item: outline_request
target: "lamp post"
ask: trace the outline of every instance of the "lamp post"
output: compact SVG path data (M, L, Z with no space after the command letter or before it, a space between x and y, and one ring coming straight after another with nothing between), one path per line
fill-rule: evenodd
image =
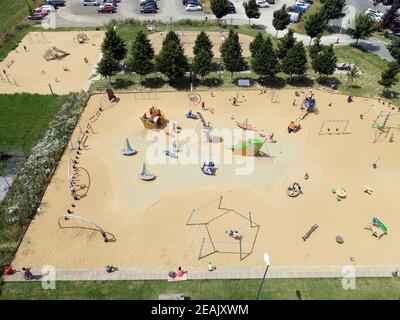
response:
M270 258L268 254L266 253L264 253L264 261L266 265L266 267L260 286L257 295L256 300L258 300L261 292L262 287L266 277L268 270L270 266Z
M219 79L221 79L222 65L222 56L220 57L219 72ZM221 37L221 44L223 43L225 39L223 35Z

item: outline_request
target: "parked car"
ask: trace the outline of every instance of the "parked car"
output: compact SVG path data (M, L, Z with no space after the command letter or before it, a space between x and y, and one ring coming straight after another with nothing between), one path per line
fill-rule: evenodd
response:
M47 10L45 10L40 7L39 7L35 9L34 8L33 14L35 13L39 13L43 15L44 16L48 15L48 14Z
M265 0L256 0L256 2L257 6L261 8L265 8L269 7L269 5L267 1Z
M156 0L147 0L140 2L140 5L141 7L150 5L150 4L155 6L157 10L158 8L158 6Z
M390 33L388 37L390 37L388 38L392 40L396 40L400 39L400 33Z
M149 4L144 6L143 5L140 9L140 12L143 13L157 13L157 7L155 5Z
M43 13L41 12L35 12L30 16L28 16L28 19L31 20L43 20L43 18L47 15L43 15Z
M182 4L186 6L187 4L193 2L199 5L201 5L200 2L201 1L195 0L182 0Z
M287 8L288 13L289 12L296 12L300 14L302 14L306 12L308 10L305 8L300 6L294 5L293 5Z
M391 29L392 33L400 33L400 27L392 27Z
M116 8L113 4L109 3L105 3L105 4L99 6L98 11L97 9L98 13L114 13L116 12Z
M56 10L56 8L52 5L42 5L40 8L48 13L51 12L55 12Z
M310 6L310 4L302 0L297 0L295 4L301 6L306 7L308 9Z
M47 0L46 5L51 5L55 7L56 8L60 6L65 6L65 0Z
M290 22L292 23L296 23L298 22L300 18L300 14L296 12L288 12L288 13L290 17Z
M236 13L236 9L234 5L231 1L228 1L228 14L232 14Z
M100 1L98 0L84 0L83 3L84 6L98 6L100 5Z
M103 0L103 4L111 3L114 7L117 7L117 0Z
M370 14L373 20L375 21L379 21L383 18L384 14L381 11L370 8L365 11L366 14Z
M350 71L352 67L351 68L351 64L347 63L338 63L336 67L338 69L336 70L345 71Z
M191 4L193 3L188 3L186 6L186 11L201 11L202 9L201 5Z

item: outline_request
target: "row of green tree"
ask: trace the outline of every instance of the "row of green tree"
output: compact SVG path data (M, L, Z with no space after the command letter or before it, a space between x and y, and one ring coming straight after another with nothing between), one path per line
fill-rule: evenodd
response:
M105 32L105 38L102 44L102 52L103 56L98 67L98 71L102 76L110 79L120 71L122 62L129 71L138 74L141 78L154 71L158 71L165 75L172 84L186 73L190 71L195 77L204 78L213 70L213 45L208 35L203 31L198 34L193 49L194 57L191 64L185 54L179 36L173 31L167 32L160 51L156 56L150 41L144 32L139 31L128 48L112 27ZM297 42L291 29L285 36L278 40L278 46L274 47L271 37L259 32L250 45L251 57L249 63L243 56L238 33L231 29L227 37L223 42L220 48L222 63L225 71L231 73L231 79L235 72L240 72L250 68L263 81L274 78L278 72L282 71L289 76L289 81L295 76L303 76L306 72L308 63L306 51L302 42ZM334 72L337 60L332 46L322 47L319 36L310 48L310 56L312 60L312 67L321 77L330 75Z

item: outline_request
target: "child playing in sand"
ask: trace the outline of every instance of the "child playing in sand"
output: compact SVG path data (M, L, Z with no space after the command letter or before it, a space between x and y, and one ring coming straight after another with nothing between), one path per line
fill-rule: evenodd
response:
M227 232L229 236L235 239L240 239L241 237L241 236L238 232L237 230L231 230L233 229L229 230L229 232Z
M111 265L107 265L106 264L105 269L107 273L111 273L119 270L118 269L118 268L115 267Z
M211 272L215 270L216 268L216 266L212 265L210 261L208 264L208 271Z
M237 98L235 97L233 97L231 98L232 106L236 106L237 104Z

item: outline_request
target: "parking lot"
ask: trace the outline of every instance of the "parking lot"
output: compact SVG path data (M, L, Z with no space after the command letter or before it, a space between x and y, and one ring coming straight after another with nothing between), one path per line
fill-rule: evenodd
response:
M170 19L177 20L189 18L192 19L205 19L206 15L201 12L186 12L185 7L181 4L181 0L161 0L157 1L159 9L157 13L153 14L141 14L140 9L139 0L122 0L118 3L117 12L112 14L98 14L96 6L83 6L83 0L67 0L67 3L65 7L60 7L56 15L57 27L86 26L100 26L114 19L121 20L131 18L143 20L152 20L154 19L166 22L170 21ZM210 14L208 17L211 18Z
M117 12L112 14L98 14L96 6L83 6L83 0L67 0L66 6L58 9L56 15L56 23L57 27L96 26L100 26L114 19L121 20L131 18L143 20L151 20L155 19L166 22L184 19L202 20L206 19L215 19L214 15L201 12L187 12L182 4L182 0L157 0L159 9L157 13L153 14L140 14L139 0L122 0L118 3ZM258 20L252 20L252 22L267 28L272 26L272 20L273 12L283 4L293 4L296 0L277 0L275 4L271 4L269 8L260 8L261 16ZM243 7L243 0L232 0L237 12L236 14L228 14L225 19L235 24L245 24L249 22Z

